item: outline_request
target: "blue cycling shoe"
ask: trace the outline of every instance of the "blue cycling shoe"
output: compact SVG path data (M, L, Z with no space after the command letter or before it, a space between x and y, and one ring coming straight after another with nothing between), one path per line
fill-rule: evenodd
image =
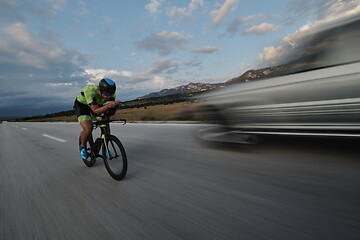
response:
M106 152L106 157L109 159L113 158L112 157L112 155L110 151L108 152Z
M86 148L82 147L80 147L80 155L82 159L86 160L88 158L88 154Z

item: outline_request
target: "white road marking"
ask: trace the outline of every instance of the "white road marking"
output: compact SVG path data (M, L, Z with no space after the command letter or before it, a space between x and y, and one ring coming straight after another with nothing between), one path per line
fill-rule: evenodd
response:
M52 136L46 134L42 134L42 136L47 137L52 139L63 143L64 142L66 142L66 140L62 139Z
M27 128L22 128L23 130L27 130Z

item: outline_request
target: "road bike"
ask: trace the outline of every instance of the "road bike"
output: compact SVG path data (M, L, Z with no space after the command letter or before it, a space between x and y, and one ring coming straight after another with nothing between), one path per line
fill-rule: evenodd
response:
M100 137L97 138L94 143L92 133L87 142L86 147L89 157L86 159L82 159L87 167L92 167L96 162L96 158L100 157L103 159L106 169L110 176L116 180L122 180L125 176L127 172L127 158L125 150L120 140L115 136L110 134L110 122L119 121L123 121L125 126L126 122L126 119L112 120L108 119L104 120L93 121L93 127L95 130L98 126L101 131ZM79 145L81 144L81 140L79 136Z

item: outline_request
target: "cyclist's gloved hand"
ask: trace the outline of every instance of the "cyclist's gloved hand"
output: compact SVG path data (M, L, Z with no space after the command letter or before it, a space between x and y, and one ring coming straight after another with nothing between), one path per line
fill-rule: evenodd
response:
M113 101L111 102L110 102L107 104L110 108L117 107L118 103L118 101Z
M116 110L115 106L114 108L111 108L105 112L106 117L107 116L111 116L115 115L116 111Z

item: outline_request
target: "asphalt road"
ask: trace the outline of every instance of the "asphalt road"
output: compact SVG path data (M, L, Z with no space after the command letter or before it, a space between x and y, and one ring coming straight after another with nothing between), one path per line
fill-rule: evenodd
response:
M200 125L113 124L111 132L120 138L127 151L129 166L127 178L119 182L112 179L108 174L100 158L92 169L85 166L79 156L77 143L80 126L74 123L11 123L3 122L0 126L0 239L180 239L317 239L360 239L360 158L359 141L340 139L323 139L283 137L267 137L262 143L247 147L239 145L213 146L196 141L192 134Z

